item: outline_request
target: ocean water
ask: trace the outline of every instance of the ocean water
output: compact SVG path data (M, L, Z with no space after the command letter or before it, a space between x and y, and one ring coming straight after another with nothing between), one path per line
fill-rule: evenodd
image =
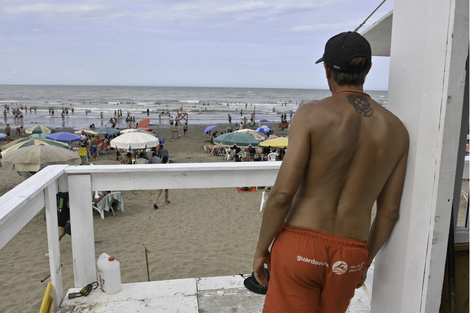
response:
M21 125L26 128L38 124L54 127L65 127L88 126L93 123L96 127L109 126L109 119L113 117L115 111L122 110L123 117L117 127L128 128L124 120L127 115L135 117L136 123L149 117L152 124L168 124L170 115L176 118L178 109L183 108L184 112L188 113L189 124L206 124L227 123L229 113L232 117L232 123L240 122L245 115L249 121L252 111L256 112L256 120L265 119L271 122L279 122L281 114L286 113L289 117L291 112L294 114L299 105L303 102L321 99L331 95L328 90L304 89L239 88L185 87L118 86L76 86L0 85L0 106L2 113L7 105L11 110L5 119L3 112L0 119L0 125L8 123L12 126ZM387 91L368 91L373 99L386 106L387 102ZM23 113L23 119L15 119L11 112L12 108L20 108ZM65 108L69 108L69 113L62 119L61 112ZM28 110L24 110L24 106L31 107L36 107L36 112ZM49 111L52 107L55 111L52 117ZM169 115L165 114L159 117L160 113L169 111ZM147 108L151 114L147 116ZM104 117L100 118L101 111Z

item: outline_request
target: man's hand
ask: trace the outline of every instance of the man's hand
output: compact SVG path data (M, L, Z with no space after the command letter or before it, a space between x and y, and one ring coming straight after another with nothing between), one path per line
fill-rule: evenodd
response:
M253 266L253 270L255 278L261 285L266 286L268 285L268 280L264 264L268 264L269 252L270 251L266 251L260 254L256 253L254 257Z
M367 274L369 267L367 266L364 272L361 277L361 282L355 286L357 287L355 288L359 288L362 287L367 277Z

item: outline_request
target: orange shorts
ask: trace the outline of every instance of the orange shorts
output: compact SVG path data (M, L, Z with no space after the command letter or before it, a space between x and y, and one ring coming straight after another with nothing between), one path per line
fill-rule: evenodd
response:
M361 277L366 267L368 252L365 241L346 238L337 236L306 228L291 226L284 223L273 245L268 266L270 271L270 278L263 313L278 312L345 313L351 299L354 295L356 285L361 282Z

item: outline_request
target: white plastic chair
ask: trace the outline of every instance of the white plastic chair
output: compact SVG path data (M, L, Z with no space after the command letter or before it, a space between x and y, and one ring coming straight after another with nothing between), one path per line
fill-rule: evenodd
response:
M102 219L104 219L104 211L108 211L107 212L111 211L114 217L115 213L112 205L114 201L115 202L118 202L118 208L122 211L124 211L124 207L121 192L111 192L102 198L98 203L92 202L92 205L93 209L97 210L99 213Z
M267 157L268 159L268 161L276 161L277 155L276 153L269 153Z

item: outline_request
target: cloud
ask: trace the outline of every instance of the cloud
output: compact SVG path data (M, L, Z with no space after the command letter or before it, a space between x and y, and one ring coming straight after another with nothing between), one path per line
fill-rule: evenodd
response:
M33 4L15 5L4 7L2 10L8 14L16 16L23 15L31 15L47 17L51 16L64 15L81 15L86 13L101 12L105 11L107 8L101 5L81 4L72 4L68 3L54 4L36 3L38 4Z

